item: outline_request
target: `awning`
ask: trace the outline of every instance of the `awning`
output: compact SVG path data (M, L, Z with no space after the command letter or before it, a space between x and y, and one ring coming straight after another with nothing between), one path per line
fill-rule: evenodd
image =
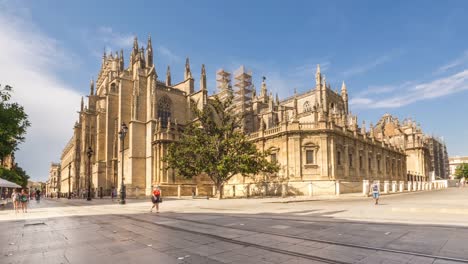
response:
M21 188L21 186L15 183L0 178L0 187L15 188Z

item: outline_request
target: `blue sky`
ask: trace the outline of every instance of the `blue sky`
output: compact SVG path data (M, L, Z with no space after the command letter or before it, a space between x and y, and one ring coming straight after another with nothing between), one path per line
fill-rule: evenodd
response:
M33 125L25 142L17 154L18 161L36 180L47 178L49 162L60 160L60 152L72 134L72 125L76 119L80 96L88 92L90 79L97 76L103 51L115 51L123 48L127 61L133 37L138 36L141 45L146 45L147 36L151 33L155 55L156 68L161 79L165 76L165 68L170 64L174 83L182 79L185 57L189 55L193 76L198 79L202 62L207 66L209 90L214 91L215 71L220 68L233 70L242 64L253 70L256 87L260 87L261 76L266 76L269 89L283 97L291 95L295 88L300 92L313 88L316 64L320 63L333 89L339 88L344 79L349 90L352 112L358 114L359 120L374 123L385 113L392 113L402 119L410 117L420 123L426 133L444 137L450 155L468 155L468 124L466 119L468 92L468 1L256 1L28 1L20 2L0 0L0 32L2 39L0 46L0 83L8 83L16 88L15 98L24 104L30 113Z

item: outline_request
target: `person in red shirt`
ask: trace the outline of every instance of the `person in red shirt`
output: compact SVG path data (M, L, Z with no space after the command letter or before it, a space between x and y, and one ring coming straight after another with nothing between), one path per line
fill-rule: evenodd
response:
M162 201L161 194L161 190L159 186L155 186L157 187L154 187L151 198L151 200L153 204L152 208L151 208L150 212L152 212L153 208L156 207L156 213L159 213L159 203L163 202Z

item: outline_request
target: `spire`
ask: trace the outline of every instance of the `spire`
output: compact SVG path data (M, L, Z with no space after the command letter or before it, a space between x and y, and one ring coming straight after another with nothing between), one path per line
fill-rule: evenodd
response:
M321 65L317 64L316 77L316 87L319 88L320 88L321 83L322 83L321 79L321 75L320 66Z
M84 109L84 99L82 95L81 100L81 106L80 107L82 113Z
M106 50L104 46L102 61L102 68L104 66L107 58Z
M166 80L166 86L171 86L171 77L170 66L167 67Z
M124 69L124 60L123 49L120 50L120 55L119 59L120 63L120 70L123 71Z
M276 93L276 104L279 105L279 100L278 93Z
M201 74L200 83L200 90L205 90L207 89L206 84L207 86L206 73L205 66L206 65L202 64Z
M133 46L133 50L136 54L138 51L138 41L136 35L134 38Z
M341 90L342 97L343 96L346 94L347 96L347 88L345 83L343 80Z
M193 78L192 77L191 71L190 68L189 59L187 56L186 61L185 68L185 72L184 76L185 80Z
M347 88L345 82L343 81L341 90L341 94L343 102L344 102L345 114L348 114L348 97Z
M93 78L90 82L90 95L94 95L94 80Z
M267 88L266 84L265 80L266 82L266 78L264 75L262 78L261 90L260 95L263 99L264 98L267 96Z
M154 66L153 65L153 51L152 47L151 34L150 36L149 34L147 43L146 58L146 63L148 67Z

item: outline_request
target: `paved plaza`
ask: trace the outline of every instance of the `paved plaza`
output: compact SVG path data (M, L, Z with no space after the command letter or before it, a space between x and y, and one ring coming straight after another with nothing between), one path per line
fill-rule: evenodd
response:
M209 263L468 263L468 189L451 188L436 191L398 194L383 196L379 206L373 205L372 200L358 195L345 195L338 197L315 197L210 200L186 198L178 199L165 198L159 214L149 212L151 205L149 201L131 200L124 206L107 199L96 199L90 202L84 200L50 199L38 203L31 201L29 213L17 214L7 209L0 211L0 263Z

